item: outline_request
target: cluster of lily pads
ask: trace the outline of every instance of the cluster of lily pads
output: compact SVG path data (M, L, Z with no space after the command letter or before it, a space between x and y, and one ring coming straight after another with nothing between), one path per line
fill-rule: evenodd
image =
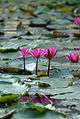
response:
M43 48L45 49L37 48L29 50L25 48L22 48L21 51L22 57L24 61L24 73L25 71L25 60L27 56L33 56L31 57L36 58L36 76L38 73L38 62L39 58L44 57L48 59L48 69L47 74L49 77L50 71L50 66L51 58L52 60L55 56L57 52L57 48L53 47L51 48ZM73 52L69 54L70 55L65 56L65 59L69 60L73 63L76 63L80 61L80 53L76 52Z

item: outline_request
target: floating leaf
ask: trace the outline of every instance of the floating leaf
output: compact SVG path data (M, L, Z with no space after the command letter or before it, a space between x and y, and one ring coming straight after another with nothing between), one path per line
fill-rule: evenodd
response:
M24 74L24 70L22 69L17 68L13 67L6 67L8 68L4 67L0 67L0 72L3 73L9 73L20 74ZM25 73L26 74L31 75L29 74L33 74L31 72L26 70Z
M46 88L50 87L50 84L41 82L39 82L38 85L40 88Z
M5 104L3 105L7 104L11 104L11 102L17 102L18 98L18 95L16 94L7 94L5 95L1 95L0 98L0 104Z

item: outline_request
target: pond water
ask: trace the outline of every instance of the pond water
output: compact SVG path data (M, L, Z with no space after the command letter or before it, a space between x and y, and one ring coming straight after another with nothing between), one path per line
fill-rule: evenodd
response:
M34 111L29 111L31 110L27 111L23 113L19 113L15 116L14 114L14 117L11 119L18 119L16 118L25 119L49 119L47 118L53 119L51 118L56 119L58 118L59 119L63 119L64 118L54 113L49 112L45 112L47 113L43 115L36 115Z
M23 112L16 111L16 112L11 119L66 119L79 119L80 117L80 66L80 62L72 64L63 57L69 54L69 53L74 51L80 53L80 28L72 23L73 19L77 16L80 16L80 1L72 0L48 0L23 0L25 1L19 0L0 0L0 95L7 94L22 94L26 92L27 92L31 95L38 93L39 94L50 95L56 99L57 99L61 100L57 107L59 109L63 112L67 113L69 117L65 117L61 115L54 112L48 111L45 113L41 115L35 113L35 111L29 110L29 109ZM21 53L20 48L25 47L29 49L33 48L37 48L56 47L58 50L56 57L51 61L51 66L50 77L40 75L36 81L35 72L35 59L31 57L26 58L26 69L32 73L32 75L24 75L19 73L15 74L16 69L23 69L23 61L21 58ZM45 71L47 71L47 66L48 64L46 59L42 57L39 61L39 73L45 74ZM40 87L38 86L38 83L46 83L50 85L51 86L46 88ZM2 72L2 68L7 68L7 70ZM78 37L74 34L77 33L79 32L79 37ZM54 32L58 33L59 31L59 35L55 35ZM1 105L0 112L1 113L1 109L2 111L2 106ZM11 107L7 107L10 108L11 110ZM76 74L76 76L73 75ZM8 69L11 68L13 69ZM26 82L24 81L27 80Z

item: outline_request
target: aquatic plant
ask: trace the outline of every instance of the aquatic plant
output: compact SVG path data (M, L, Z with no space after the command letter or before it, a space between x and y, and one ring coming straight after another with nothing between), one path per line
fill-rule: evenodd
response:
M80 27L80 16L79 16L75 18L74 17L73 24L79 25Z
M72 63L76 63L79 62L79 53L75 52L73 52L71 53L64 58L66 59L72 62Z
M23 59L24 65L24 74L25 72L25 59L28 55L28 50L26 48L22 48L21 50L21 54Z
M36 58L36 74L37 76L38 68L38 59L43 56L43 50L40 48L35 48L37 49L30 50L30 55L35 58Z
M57 50L56 48L45 48L44 51L44 57L48 59L48 75L49 77L50 67L50 63L52 58L54 58L55 54L56 56Z

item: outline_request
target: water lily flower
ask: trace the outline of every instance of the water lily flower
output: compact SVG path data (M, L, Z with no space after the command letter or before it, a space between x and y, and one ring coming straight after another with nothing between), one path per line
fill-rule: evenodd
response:
M30 55L35 58L36 58L36 74L37 76L38 68L38 60L41 56L42 58L43 52L44 51L40 48L35 48L37 49L30 50Z
M64 58L66 59L72 62L72 63L76 63L79 62L79 55L80 57L79 53L75 52L73 52L71 53Z
M31 97L29 98L31 102L35 103L48 104L56 104L60 103L60 100L55 98L44 95L44 96L35 97Z
M25 72L25 59L28 55L28 50L26 48L22 48L21 51L21 55L23 59L24 63L24 74Z
M22 57L25 58L26 58L27 54L28 54L28 50L26 48L22 48L21 51Z
M31 100L33 103L37 103L48 104L50 103L48 98L42 97L36 97Z
M49 63L48 64L48 75L49 77L50 67L50 63L52 58L54 58L54 56L55 56L57 52L57 48L45 48L44 51L44 57L47 58Z
M79 25L80 27L80 16L75 18L74 17L73 24Z

